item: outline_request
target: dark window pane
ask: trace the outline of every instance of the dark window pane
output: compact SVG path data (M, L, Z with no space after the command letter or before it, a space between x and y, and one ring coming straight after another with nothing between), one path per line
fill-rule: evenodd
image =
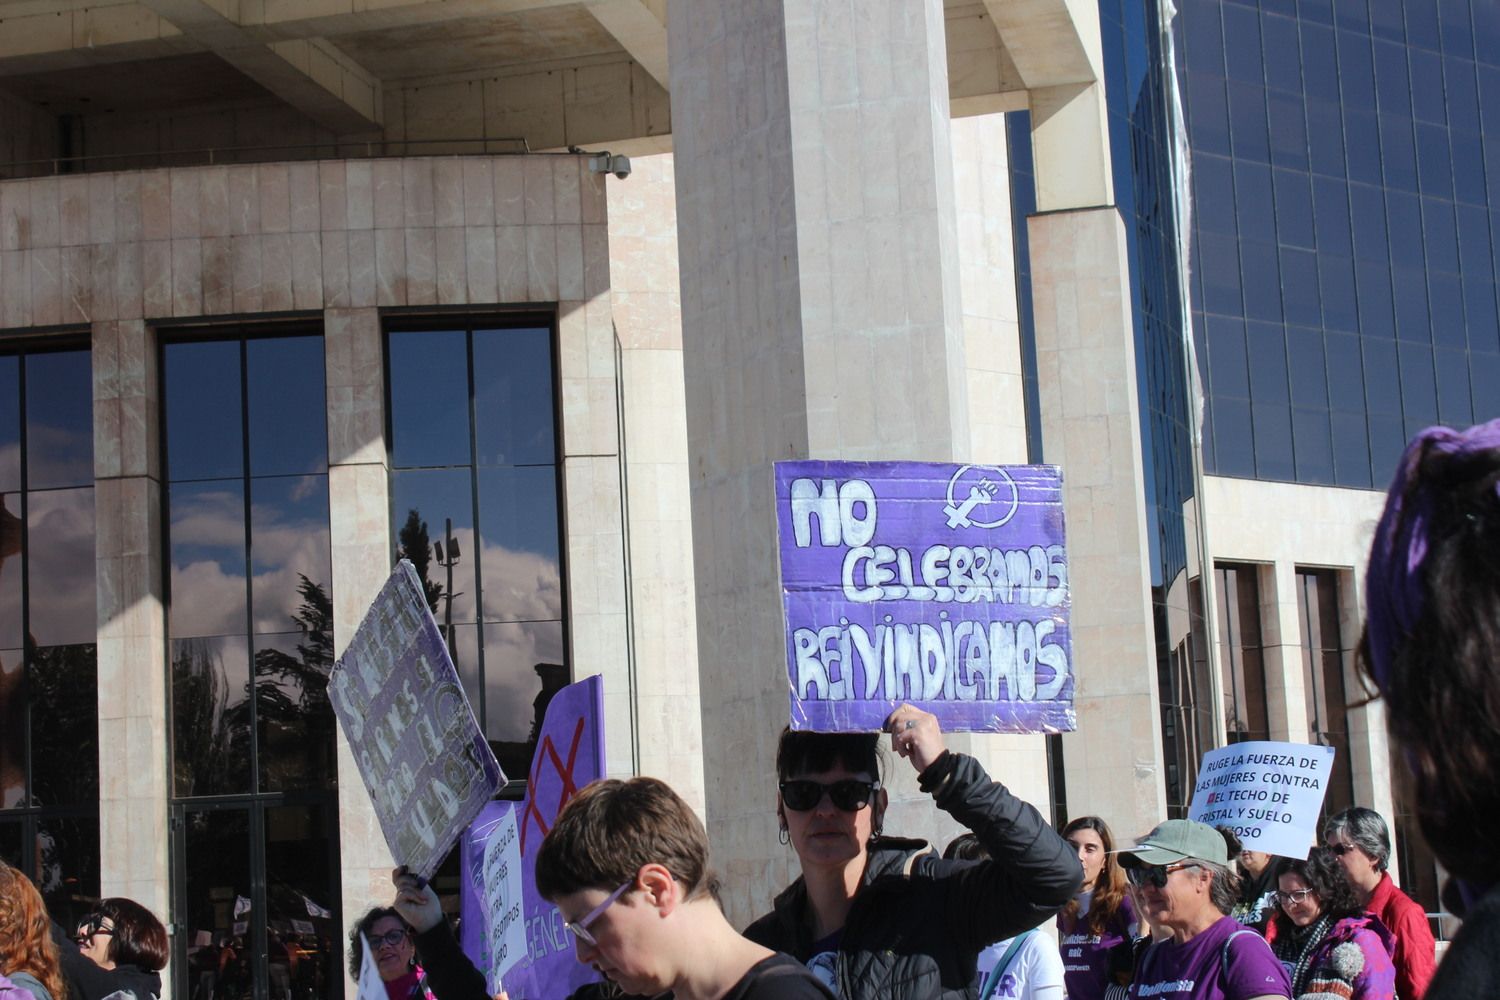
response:
M1248 398L1250 390L1244 323L1237 318L1209 316L1205 318L1210 386L1213 393Z
M1203 152L1225 155L1230 154L1228 102L1225 81L1222 77L1191 71L1187 74L1190 99L1188 110L1190 135L1194 153Z
M475 406L478 462L482 465L524 465L551 464L557 461L554 433L551 333L546 329L475 330L473 341ZM613 369L613 358L590 358L588 363Z
M391 482L393 510L398 527L398 540L403 556L412 560L427 589L438 622L475 622L476 565L474 560L473 495L469 468L392 473ZM443 549L441 558L435 550L439 543ZM428 565L422 564L424 549Z
M1411 98L1413 106L1413 115L1418 121L1442 125L1447 123L1444 102L1444 89L1442 59L1436 51L1422 51L1415 48L1406 51L1411 75Z
M1335 411L1330 413L1334 452L1336 481L1337 485L1358 488L1372 488L1368 432L1363 413L1348 413Z
M1278 324L1252 321L1247 323L1247 341L1252 398L1258 402L1288 402L1289 396L1284 328Z
M44 815L37 818L34 835L35 869L29 873L41 893L51 916L65 927L73 927L92 907L100 892L100 843L98 817L91 812L84 815Z
M1489 219L1486 212L1461 207L1457 212L1457 231L1460 260L1460 268L1466 279L1488 279L1492 272L1491 237Z
M1425 272L1416 269L1395 267L1392 274L1395 302L1398 339L1430 343L1432 334L1427 305L1427 289Z
M1469 368L1467 352L1460 350L1436 349L1434 353L1434 365L1437 384L1437 396L1440 422L1456 427L1465 427L1473 422L1473 412L1470 402Z
M15 356L0 355L0 493L20 491L21 487L20 446L21 423L20 408L20 359Z
M260 791L286 791L330 789L336 786L334 717L325 691L333 660L332 607L325 592L310 584L305 587L305 600L299 614L309 630L293 634L255 636L254 662Z
M250 480L253 632L276 633L293 628L305 610L304 580L328 594L331 580L327 476L319 475Z
M22 582L22 565L20 555L23 527L21 516L21 497L17 494L0 494L0 649L19 649L24 645L21 596Z
M1417 162L1413 141L1413 123L1410 118L1389 115L1382 113L1379 117L1379 146L1384 183L1389 187L1413 192L1418 191Z
M1270 244L1243 242L1242 247L1242 279L1244 283L1244 311L1248 318L1278 323L1282 318L1280 269L1277 248Z
M1360 330L1366 337L1393 338L1395 334L1394 311L1388 265L1383 261L1356 261L1356 283L1359 295L1359 308Z
M32 657L27 679L32 710L32 793L38 805L89 804L98 800L97 698L91 696L97 689L96 647L92 644L37 647Z
M1348 176L1353 181L1371 184L1384 184L1381 168L1381 140L1378 116L1372 111L1364 111L1351 106L1344 106L1345 151Z
M1404 26L1400 6L1375 2L1370 7L1371 34L1376 39L1386 42L1400 42L1404 40Z
M1471 60L1456 57L1450 53L1443 57L1444 90L1443 95L1448 122L1453 129L1479 133L1481 126L1477 87L1476 67Z
M1349 188L1350 208L1353 224L1355 256L1357 260L1387 262L1390 255L1387 233L1384 194L1381 189L1361 184L1351 184Z
M1268 87L1292 92L1300 97L1302 92L1301 71L1303 61L1300 51L1297 21L1290 17L1263 14L1260 20L1264 50L1265 80ZM1233 49L1238 47L1237 43L1227 47Z
M1342 178L1345 172L1343 124L1339 106L1332 101L1309 101L1306 110L1310 168L1314 173Z
M37 491L28 493L28 531L27 576L29 588L28 626L32 641L44 645L67 645L94 642L96 625L95 534L95 505L93 488Z
M1433 361L1431 348L1421 344L1411 343L1398 343L1403 415L1408 429L1408 437L1415 432L1410 427L1419 430L1435 423L1438 415Z
M1468 347L1461 283L1458 275L1450 272L1429 271L1427 275L1429 294L1429 307L1432 338L1434 345L1460 349Z
M1418 122L1416 127L1419 175L1419 189L1423 194L1451 200L1454 195L1453 174L1447 128Z
M1483 280L1471 280L1465 276L1463 283L1465 317L1471 348L1493 351L1500 348L1500 318L1497 314L1495 285Z
M1274 199L1271 169L1263 164L1236 161L1234 167L1237 216L1240 239L1271 244L1276 242Z
M338 873L340 868L337 828L330 811L322 807L291 805L268 807L265 812L265 858L267 885L267 976L270 999L335 996L341 990L343 981Z
M1231 145L1235 158L1261 163L1269 163L1269 139L1264 88L1258 85L1230 80L1227 85L1229 103Z
M0 811L26 805L26 720L27 708L22 650L18 648L0 649Z
M1363 340L1365 395L1367 409L1373 414L1396 415L1401 414L1401 398L1400 375L1394 341L1367 339Z
M1378 414L1372 413L1368 417L1372 475L1375 485L1382 488L1389 484L1397 461L1404 449L1407 439L1404 422L1399 415Z
M1193 160L1192 181L1194 192L1193 205L1200 230L1231 235L1237 234L1238 228L1235 216L1235 196L1231 161L1227 158L1211 155L1195 155Z
M254 993L252 969L256 967L251 946L250 922L255 916L251 902L249 814L243 809L195 810L186 812L183 868L187 879L182 894L186 911L179 916L188 939L203 951L194 955L195 988L205 987L213 1000L250 1000Z
M1406 40L1413 48L1412 55L1427 55L1420 49L1428 49L1436 51L1439 47L1438 0L1403 0L1406 24Z
M562 609L560 582L556 471L554 466L480 469L479 480L483 550L484 616L486 621L561 619Z
M1300 30L1303 64L1302 71L1304 91L1310 102L1315 101L1337 104L1340 99L1334 32L1326 26L1311 23L1304 18L1300 26Z
M1482 352L1476 351L1470 353L1471 380L1473 386L1482 387L1484 391L1475 393L1473 399L1475 421L1485 421L1500 416L1500 394L1489 390L1500 383L1500 353L1489 351Z
M1411 83L1409 78L1406 49L1398 43L1377 40L1374 44L1374 52L1377 87L1377 97L1382 114L1410 117L1412 113ZM1384 9L1395 5L1378 4Z
M1223 40L1219 4L1193 4L1182 8L1178 20L1182 24L1185 52L1189 69L1223 76L1225 47Z
M1439 17L1441 44L1445 52L1450 55L1460 54L1465 58L1472 58L1476 33L1471 26L1469 3L1465 2L1439 3Z
M1282 296L1284 313L1287 323L1318 327L1322 324L1317 259L1313 252L1284 247L1280 251Z
M167 344L163 350L164 418L166 433L168 478L174 481L219 478L243 475L243 443L239 341Z
M1421 201L1422 225L1426 248L1428 266L1441 271L1457 272L1459 268L1457 236L1453 202L1423 197Z
M1240 315L1243 309L1238 241L1232 237L1206 232L1201 234L1198 247L1199 273L1203 284L1204 306L1207 311L1221 314Z
M1368 34L1369 30L1368 6L1366 0L1339 0L1334 5L1334 16L1336 25L1341 29Z
M1454 185L1454 196L1457 201L1472 205L1484 205L1487 197L1487 187L1483 144L1477 133L1462 133L1454 131L1449 134Z
M1264 76L1259 17L1254 8L1228 3L1222 5L1225 37L1234 41L1224 46L1228 79L1258 86L1263 84Z
M246 629L246 529L242 480L172 484L168 490L170 518L171 598L168 617L168 636L221 635L240 633Z
M1291 400L1294 405L1304 407L1327 408L1328 404L1327 375L1325 368L1325 354L1323 336L1320 330L1294 326L1289 326L1286 331L1289 368L1291 383Z
M469 407L468 364L465 332L459 331L391 332L388 341L392 462L397 467L438 466L467 464L471 461Z
M1352 255L1352 233L1349 208L1349 187L1344 181L1328 178L1315 177L1312 181L1316 219L1316 231L1317 247L1320 253L1337 253L1347 257Z
M1415 195L1389 190L1386 194L1386 201L1391 261L1397 267L1420 268L1425 266L1422 232L1422 216L1420 202Z
M1285 404L1255 402L1252 407L1255 441L1256 473L1259 478L1283 481L1294 481L1295 475L1290 410Z
M1268 97L1268 123L1272 161L1275 166L1304 171L1308 170L1308 141L1304 116L1304 102L1300 94L1290 94L1282 92L1271 92Z
M1218 474L1249 478L1256 476L1250 406L1248 401L1226 397L1213 396L1209 400L1214 431L1215 451Z
M1349 743L1344 672L1345 650L1340 627L1341 609L1337 573L1331 570L1298 570L1298 581L1301 592L1301 627L1305 693L1309 726L1317 743L1335 747L1335 754L1323 808L1326 816L1353 804L1352 774L1348 758Z
M1318 258L1319 285L1321 290L1324 325L1330 329L1354 332L1359 330L1355 288L1353 261L1346 257L1320 253Z
M252 340L246 341L247 390L249 398L249 437L250 475L255 476L326 472L327 466L327 445L323 339L319 335Z
M1363 412L1365 405L1360 339L1357 335L1330 332L1325 335L1324 342L1326 350L1330 407L1336 411Z
M173 640L170 644L172 667L174 793L180 797L244 793L251 792L249 665L247 644L243 635Z
M1221 674L1226 732L1230 743L1269 738L1269 728L1256 567L1219 564L1216 568L1217 595Z
M1325 410L1311 410L1295 408L1292 415L1297 482L1334 485L1335 479L1329 413Z
M91 355L86 350L33 355L26 357L26 421L28 476L27 485L31 490L92 485L94 480L92 451L93 435Z
M1314 219L1312 193L1309 177L1305 173L1278 169L1274 173L1275 206L1278 240L1281 245L1312 249L1314 245Z

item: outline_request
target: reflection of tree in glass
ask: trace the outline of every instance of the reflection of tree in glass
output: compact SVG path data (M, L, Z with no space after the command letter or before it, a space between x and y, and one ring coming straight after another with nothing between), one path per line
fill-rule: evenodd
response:
M32 648L28 682L32 713L33 806L94 802L98 796L98 769L96 677L97 654L95 644Z
M257 713L264 743L262 748L263 790L326 787L333 785L334 717L327 695L327 680L333 664L333 613L331 600L323 587L299 573L298 592L303 601L293 619L301 632L295 657L277 648L259 648L254 655L254 671L257 682Z
M249 751L249 700L242 695L231 706L229 689L221 656L212 639L191 638L179 641L172 667L176 788L180 796L213 794L223 791L243 791L243 788L225 787L231 774L242 774Z
M410 509L407 518L398 535L400 544L397 558L405 558L411 562L423 586L424 595L431 610L436 614L439 601L443 594L443 585L429 580L429 568L432 552L427 524L420 516L418 510Z

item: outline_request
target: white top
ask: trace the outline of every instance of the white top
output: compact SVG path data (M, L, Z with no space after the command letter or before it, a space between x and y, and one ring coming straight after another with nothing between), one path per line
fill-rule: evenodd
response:
M1064 968L1055 940L1045 933L1033 932L1028 935L990 993L979 1000L1064 1000ZM978 969L981 985L987 982L990 973L1009 948L1014 937L996 943L983 950L978 957Z

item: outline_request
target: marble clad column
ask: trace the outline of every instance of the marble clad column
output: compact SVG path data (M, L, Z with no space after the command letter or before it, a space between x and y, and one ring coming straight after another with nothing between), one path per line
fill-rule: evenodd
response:
M1111 206L1036 214L1029 221L1039 391L1046 461L1064 467L1078 731L1063 738L1069 814L1104 816L1122 841L1144 833L1166 816L1161 747L1140 421L1125 228L1118 210Z
M669 5L669 24L683 340L707 819L731 920L739 925L768 908L773 894L794 875L793 855L777 843L774 809L774 748L788 712L771 478L773 461L797 458L953 460L968 455L969 430L942 2L908 0L699 0ZM902 831L921 835L933 810L928 805L897 820ZM916 797L909 767L897 760L897 802Z
M140 320L92 323L96 536L98 725L100 752L100 871L102 895L132 897L165 919L170 912L169 845L170 747L163 579L157 352L155 333Z
M388 473L384 437L384 396L381 333L378 312L373 308L327 309L324 313L325 365L329 459L329 499L336 655L342 655L369 605L390 573L393 550L389 525ZM391 856L342 728L337 737L340 856L343 917L346 926L371 906L391 899ZM346 982L346 996L354 996L353 982Z

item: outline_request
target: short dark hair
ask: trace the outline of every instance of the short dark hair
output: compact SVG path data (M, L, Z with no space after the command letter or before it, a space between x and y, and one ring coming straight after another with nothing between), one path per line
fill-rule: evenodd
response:
M375 924L383 918L393 918L399 921L410 935L413 929L394 907L373 907L358 920L349 933L350 950L349 967L350 977L357 981L360 975L363 958L363 941L372 931Z
M592 782L571 799L561 811L540 846L535 863L537 893L548 900L590 888L609 890L634 880L643 866L653 863L662 864L683 887L688 899L703 891L718 897L709 863L708 839L704 826L685 801L664 782L654 778L638 777L627 780L609 779Z
M984 845L973 832L967 832L958 836L948 844L943 853L943 859L948 860L960 860L981 861L990 859L991 855Z
M839 765L854 773L867 773L874 779L881 779L880 733L828 733L794 730L788 727L783 729L777 748L777 771L779 780L786 780L800 774L825 771Z
M132 899L121 897L110 897L102 900L96 908L95 913L111 920L114 932L109 939L107 958L118 965L134 965L146 971L158 971L166 966L170 954L168 937L165 927L149 909Z
M1388 827L1380 814L1366 807L1355 806L1345 809L1329 818L1324 825L1324 838L1336 834L1344 835L1372 859L1377 870L1384 872L1388 867L1391 849Z
M1283 858L1275 865L1274 874L1279 883L1281 875L1290 874L1298 877L1318 896L1322 914L1337 920L1362 912L1363 908L1356 897L1345 870L1332 850L1322 847L1313 847L1306 859ZM1278 924L1278 934L1290 934L1295 928L1281 906L1279 900L1271 919Z

